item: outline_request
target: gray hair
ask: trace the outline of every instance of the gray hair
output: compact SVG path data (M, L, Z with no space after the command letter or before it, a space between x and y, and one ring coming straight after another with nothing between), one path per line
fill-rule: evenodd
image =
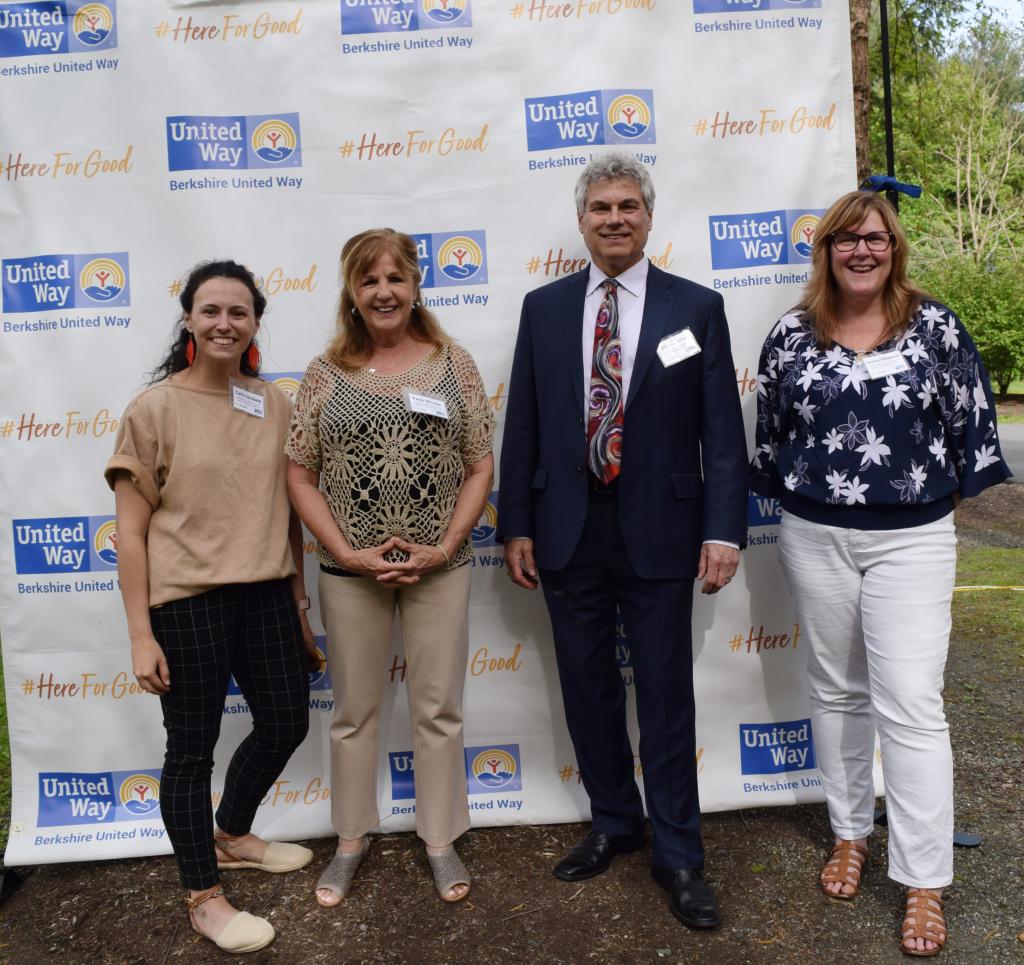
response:
M587 164L577 181L575 189L575 200L578 216L583 216L588 190L596 182L610 179L627 178L634 180L638 185L647 213L652 215L655 201L655 189L647 168L632 156L622 151L612 151L599 156Z

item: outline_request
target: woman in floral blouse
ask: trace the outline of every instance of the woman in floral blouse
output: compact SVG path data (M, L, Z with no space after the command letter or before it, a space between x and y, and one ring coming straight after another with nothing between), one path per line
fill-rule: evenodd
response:
M952 879L952 757L942 698L956 560L953 509L959 499L973 496L1011 475L1000 454L991 389L975 345L954 312L913 287L906 277L907 243L892 206L879 195L852 191L835 202L817 227L810 279L801 303L779 320L764 343L759 364L756 446L751 469L751 488L783 503L780 555L803 631L809 640L808 673L816 756L823 779L835 843L821 876L821 887L830 898L851 899L858 893L873 823L874 792L872 770L875 729L880 736L889 831L889 875L908 889L900 948L909 955L938 954L947 939L940 896Z
M494 415L473 359L443 332L436 318L420 303L420 272L414 239L387 228L351 237L341 252L343 286L335 334L325 353L311 361L298 394L287 445L289 490L299 515L318 541L320 601L337 701L331 728L332 821L339 836L338 851L317 883L317 900L328 908L341 902L368 847L367 833L378 827L376 780L380 705L396 610L405 640L411 721L413 725L417 832L424 842L437 889L445 902L463 899L471 882L452 844L469 826L463 745L462 699L468 651L467 615L470 580L471 534L492 486Z

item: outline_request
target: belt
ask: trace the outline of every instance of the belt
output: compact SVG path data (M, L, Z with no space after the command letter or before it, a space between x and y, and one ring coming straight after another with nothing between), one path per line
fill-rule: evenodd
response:
M591 492L598 495L613 495L617 493L618 477L612 480L609 485L600 480L592 473L588 472L587 477L588 487Z
M354 572L344 570L336 567L332 567L322 563L320 565L321 571L330 575L341 577L357 577L361 575Z

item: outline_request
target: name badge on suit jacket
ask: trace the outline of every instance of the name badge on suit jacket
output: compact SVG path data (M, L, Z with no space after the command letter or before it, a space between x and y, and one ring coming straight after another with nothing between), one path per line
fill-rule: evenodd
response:
M664 337L659 343L656 352L664 367L669 367L690 357L701 352L701 348L689 327L681 330Z

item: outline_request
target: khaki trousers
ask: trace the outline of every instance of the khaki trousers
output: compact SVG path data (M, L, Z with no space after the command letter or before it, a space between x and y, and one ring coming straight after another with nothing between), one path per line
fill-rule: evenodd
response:
M417 835L431 846L445 846L470 828L464 758L462 704L468 653L468 603L472 567L464 565L456 569L432 572L413 585L391 590L365 577L343 577L320 572L319 593L335 699L331 730L331 778L332 824L341 838L356 839L379 826L376 786L381 702L396 606L405 640L407 693L413 732Z

